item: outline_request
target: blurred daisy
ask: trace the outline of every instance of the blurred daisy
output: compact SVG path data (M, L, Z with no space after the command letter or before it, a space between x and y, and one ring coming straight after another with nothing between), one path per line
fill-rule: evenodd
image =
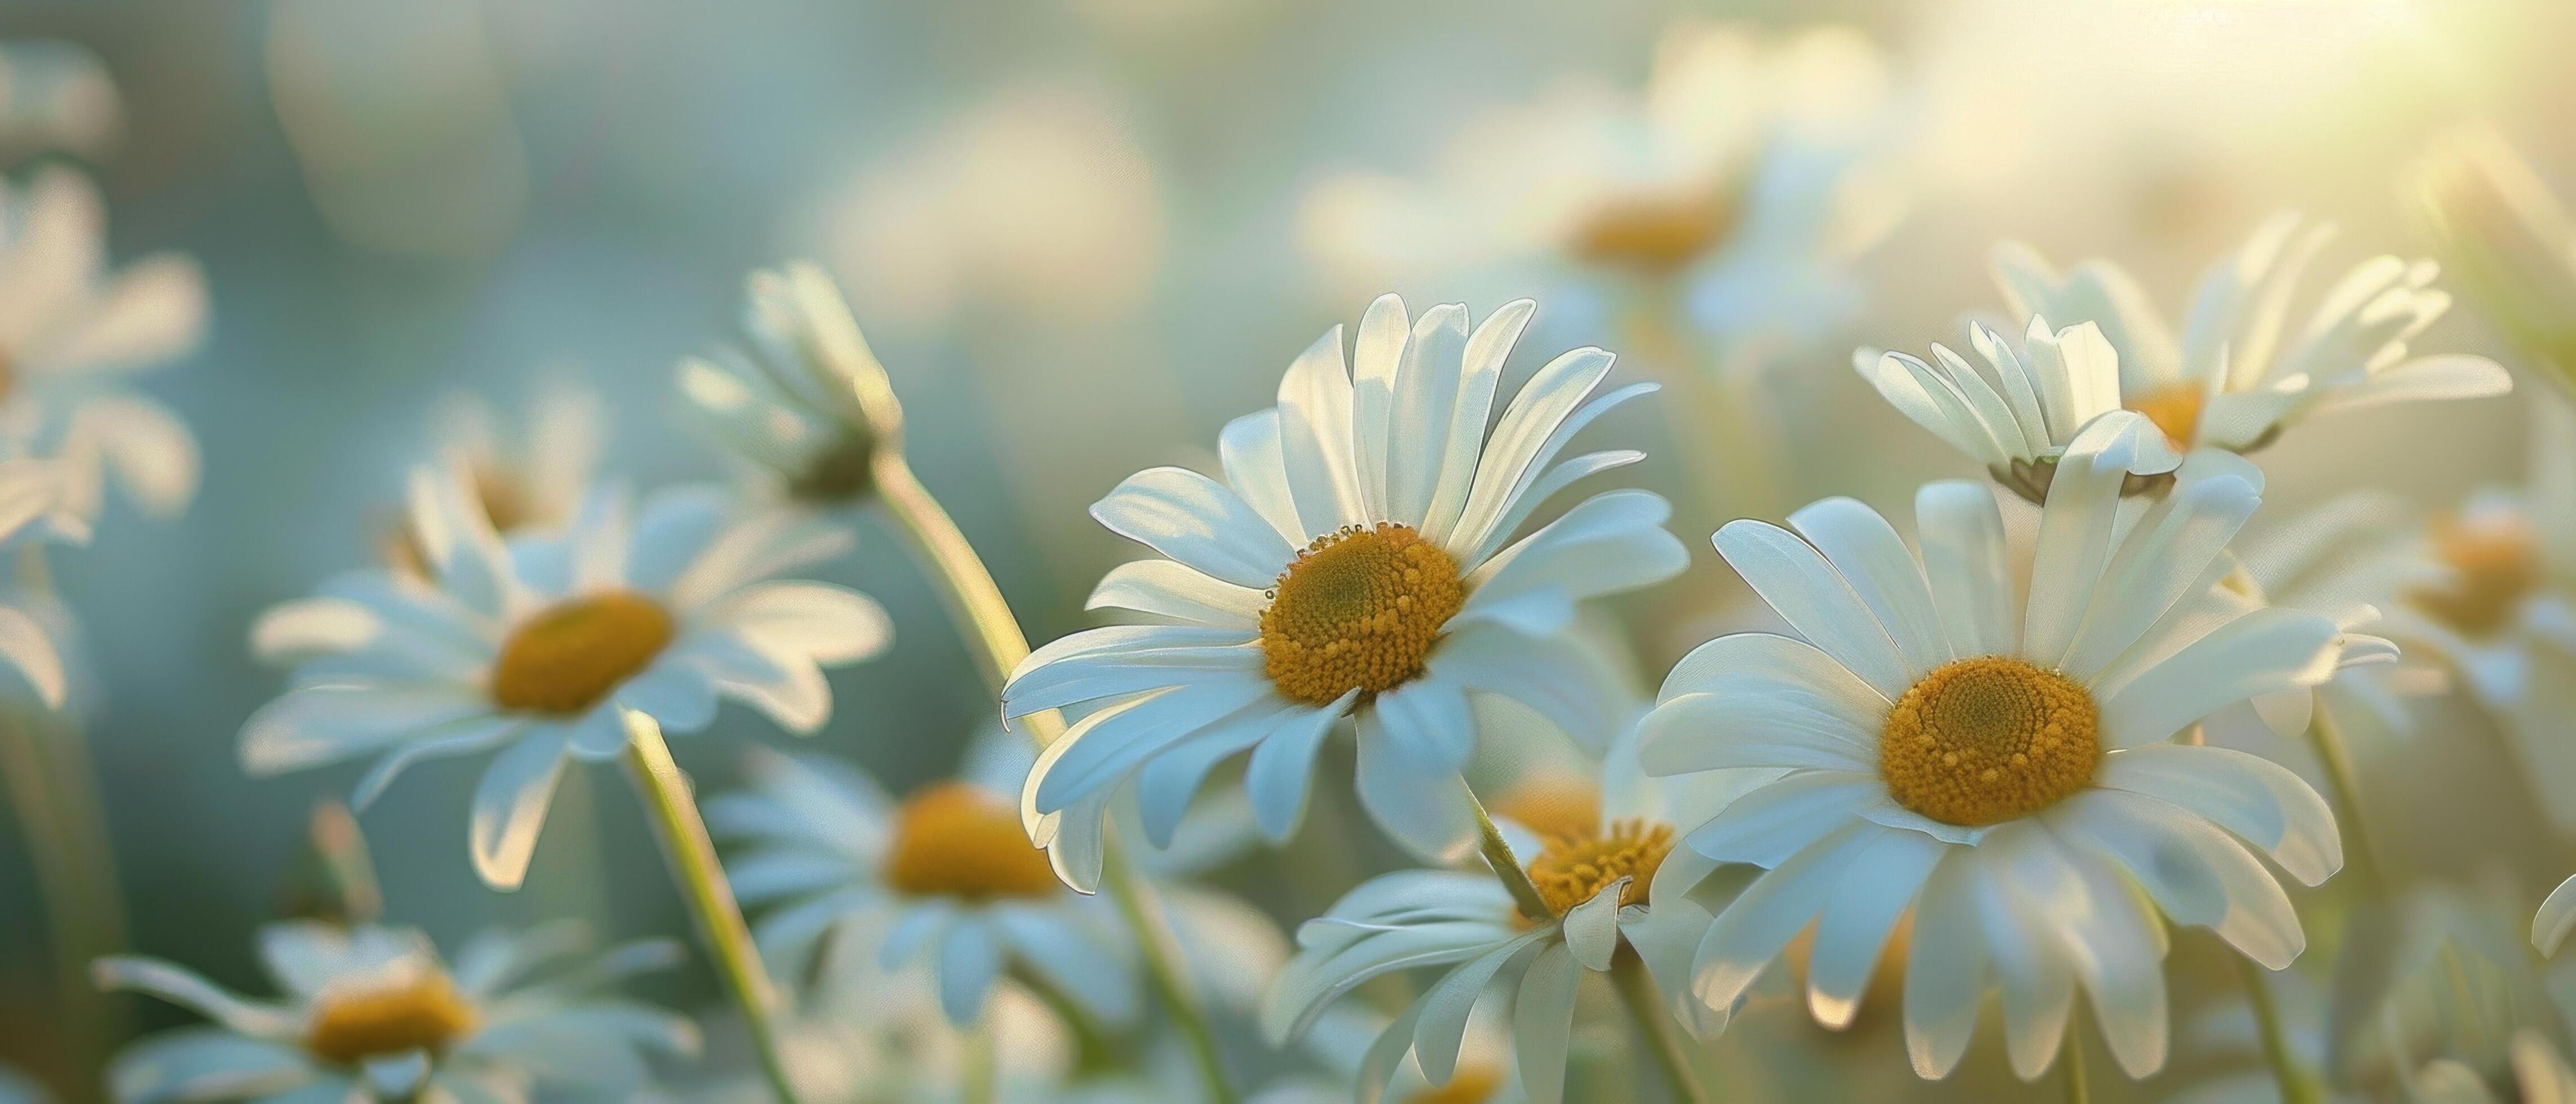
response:
M1583 986L1604 983L1617 955L1638 954L1662 993L1678 995L1687 988L1692 945L1710 922L1709 913L1684 893L1716 864L1675 848L1675 799L1697 809L1718 804L1778 772L1721 772L1734 777L1661 782L1637 773L1633 735L1616 740L1604 764L1608 784L1594 802L1598 818L1543 840L1523 869L1548 915L1528 915L1501 882L1486 872L1403 870L1364 882L1298 933L1299 948L1266 1000L1261 1024L1275 1046L1304 1034L1340 999L1378 975L1423 967L1446 967L1444 975L1376 1037L1355 1074L1359 1101L1402 1100L1394 1084L1408 1075L1431 1092L1411 1099L1485 1099L1503 1081L1494 1070L1460 1068L1460 1047L1477 1012L1507 1024L1520 1088L1534 1102L1561 1100L1574 1010ZM1694 1012L1693 1030L1705 1037L1724 1027L1725 1014L1658 996L1656 1006Z
M1690 992L1712 1008L1729 1008L1795 936L1816 924L1806 988L1810 1013L1827 1027L1849 1025L1889 933L1910 909L1913 927L1903 990L1907 1051L1919 1076L1944 1077L1965 1053L1988 985L2000 985L2007 1047L2017 1074L2033 1080L2055 1059L2079 984L2120 1067L2139 1078L2163 1066L2168 1044L2164 920L2208 927L2255 962L2280 970L2305 946L2297 913L2249 844L2305 884L2319 884L2341 865L2341 842L2325 801L2287 769L2251 755L2172 739L2216 710L2258 695L2319 684L2336 670L2338 626L2321 615L2282 609L2250 609L2215 587L2229 568L2223 549L2257 505L2258 487L2239 471L2182 480L2131 525L2116 525L2134 414L2097 420L2060 461L2031 551L2010 548L1993 493L1974 482L1935 482L1917 493L1918 555L1879 514L1849 499L1827 499L1791 515L1796 534L1755 520L1730 523L1715 539L1720 552L1805 640L1748 632L1710 641L1676 665L1643 729L1643 763L1654 774L1755 767L1786 772L1715 814L1684 817L1687 848L1704 860L1765 868L1708 927L1691 968Z
M865 353L867 347L826 275L808 264L753 272L748 280L741 327L748 346L707 357L684 357L676 373L686 422L729 454L745 461L789 500L826 505L853 502L870 491L873 446L867 416L843 367L821 351L837 344Z
M2544 1032L2527 1027L2515 1033L2508 1050L2514 1091L2503 1097L2492 1091L2477 1070L2457 1059L2437 1058L2425 1067L2412 1084L2414 1098L2422 1104L2498 1104L2508 1098L2530 1104L2565 1104L2576 1099L2576 1073Z
M1300 818L1315 750L1346 716L1357 724L1359 797L1376 822L1426 857L1462 854L1473 828L1458 775L1476 744L1469 692L1516 697L1573 734L1609 732L1609 698L1564 634L1581 600L1647 585L1679 573L1688 557L1661 525L1670 509L1660 497L1636 490L1599 494L1518 542L1506 544L1541 502L1581 477L1641 459L1636 451L1595 452L1553 464L1570 437L1606 409L1652 388L1638 383L1585 403L1612 365L1607 351L1578 348L1543 366L1484 433L1504 360L1535 307L1525 300L1507 305L1470 333L1463 306L1437 306L1412 323L1394 295L1375 301L1360 324L1352 379L1338 326L1299 357L1281 383L1278 408L1234 420L1220 436L1225 481L1170 466L1133 475L1091 510L1104 525L1171 558L1126 564L1101 581L1089 604L1132 610L1158 623L1087 629L1041 648L1018 667L1004 693L1005 716L1098 703L1042 756L1023 796L1023 816L1069 882L1090 889L1100 866L1098 826L1111 797L1133 780L1145 832L1161 845L1209 771L1236 752L1251 752L1246 779L1253 815L1272 839L1285 839Z
M2265 447L2291 424L2324 413L2390 402L2491 396L2509 391L2512 381L2501 366L2481 356L2415 354L2409 345L2451 306L2448 294L2431 287L2439 269L2432 261L2379 256L2354 267L2328 289L2304 320L2293 320L2289 305L2312 261L2335 234L2332 225L2308 224L2294 211L2266 220L2237 252L2218 261L2201 279L2179 338L2133 276L2110 262L2095 259L2061 274L2027 245L2006 242L1993 253L1996 276L2014 318L2046 318L2059 326L2093 322L2117 353L2119 404L2148 416L2178 450L2217 449L2242 453Z
M1457 133L1422 179L1353 172L1323 180L1305 197L1299 229L1305 251L1338 283L1357 286L1456 285L1480 275L1493 285L1526 289L1534 273L1572 267L1620 277L1686 280L1696 314L1714 332L1819 329L1846 314L1857 297L1844 263L1894 222L1889 197L1862 173L1885 124L1886 76L1876 51L1854 31L1821 27L1770 40L1746 27L1683 22L1664 34L1647 88L1634 94L1588 84L1568 85L1535 102L1498 109Z
M454 395L433 418L434 454L441 468L462 473L493 528L505 538L530 533L554 533L571 520L595 476L604 443L605 415L598 393L584 386L560 382L539 389L531 398L518 440L506 440L499 413L487 402L474 395ZM407 526L398 527L388 542L388 558L417 575L427 572L420 537Z
M587 943L579 925L563 921L518 934L488 932L467 944L450 968L424 934L405 928L289 922L261 929L260 953L282 999L266 1000L235 995L179 965L130 955L100 959L92 968L102 987L148 993L202 1013L217 1024L166 1032L128 1047L107 1071L111 1093L123 1104L236 1100L392 1102L435 1099L477 1104L525 1101L539 1088L580 1090L617 1098L630 1098L649 1084L648 1053L692 1054L699 1044L695 1027L683 1017L614 995L609 989L627 975L675 965L679 949L668 942L630 943L585 961L567 961Z
M649 717L667 731L694 732L710 724L721 696L752 706L794 733L812 733L829 716L831 694L818 666L854 662L883 650L891 630L875 601L840 587L773 577L845 552L848 531L814 518L773 511L741 511L713 487L674 488L647 496L630 521L630 499L621 489L594 493L560 539L503 541L455 472L423 467L410 480L410 527L423 538L430 580L382 569L349 572L325 584L317 596L272 608L253 627L253 648L265 660L292 665L291 689L245 722L239 750L246 770L261 776L369 754L379 756L352 800L361 809L406 765L421 758L501 749L477 786L469 845L479 875L498 888L519 885L566 758L606 760L626 748L629 711Z
M2249 702L2276 732L2293 735L2306 729L2316 703L2325 702L2335 718L2369 717L2388 733L2403 736L2414 729L2410 698L2444 691L2451 681L2439 668L2405 653L2381 634L2403 633L2406 618L2391 616L2412 592L2449 585L2454 575L2429 557L2406 505L2378 492L2360 491L2339 496L2301 513L2245 531L2232 549L2243 571L2240 582L2251 584L2247 604L2277 606L2325 615L2343 629L2343 665L2333 680L2312 689L2258 697Z
M1862 349L1854 354L1854 367L1900 412L1983 464L1994 479L2031 502L2042 502L2059 458L2082 430L2103 414L2120 408L2119 357L2097 325L2089 322L2054 331L2046 318L2032 317L2019 351L2004 335L1976 321L1968 324L1969 345L1987 365L1981 369L1936 342L1931 362L1903 353ZM2140 432L2128 490L2141 490L2152 477L2169 475L2183 460L2157 433Z
M717 797L706 806L710 831L743 847L728 872L746 907L777 904L754 928L766 962L783 975L802 973L825 943L863 932L877 933L880 965L890 971L928 957L943 1013L960 1028L975 1025L996 983L1010 971L1025 970L1098 1021L1121 1024L1133 1018L1138 994L1126 937L1108 901L1074 894L1056 879L1043 853L1029 845L1014 798L1030 759L995 746L1020 740L984 740L965 777L933 783L897 803L865 776L830 760L756 751L748 767L754 790Z
M124 385L128 376L172 363L198 345L206 325L208 301L195 262L174 252L154 255L107 274L103 201L92 184L70 170L48 167L23 182L0 183L0 432L18 451L60 457L68 463L67 509L85 519L96 519L108 474L145 511L167 517L186 507L199 479L199 457L193 436L173 412Z

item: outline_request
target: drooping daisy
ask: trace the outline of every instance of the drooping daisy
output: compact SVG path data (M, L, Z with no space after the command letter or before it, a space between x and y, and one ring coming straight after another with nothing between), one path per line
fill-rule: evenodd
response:
M96 519L108 473L140 507L157 515L175 514L191 500L199 477L199 455L191 433L169 409L124 385L127 376L170 364L198 345L209 311L201 275L193 260L174 253L156 254L107 274L103 201L88 180L68 170L49 167L23 182L0 183L0 431L19 451L60 457L68 463L68 508L83 519Z
M1418 285L1530 287L1534 279L1577 272L1685 282L1693 310L1712 333L1813 331L1845 315L1856 299L1846 263L1893 223L1889 190L1866 170L1882 144L1888 81L1876 50L1849 29L1815 28L1773 38L1742 26L1682 22L1664 34L1647 88L1637 93L1577 82L1474 121L1448 141L1420 179L1356 172L1328 178L1309 192L1299 219L1304 249L1336 282L1373 287Z
M253 647L266 660L293 665L290 690L245 722L239 750L246 769L263 776L363 755L379 756L352 800L361 809L406 765L421 758L502 749L484 775L473 802L469 843L478 873L493 886L519 885L557 780L569 757L598 762L624 750L632 711L675 733L697 731L712 721L720 696L750 705L794 733L814 732L831 712L830 692L818 666L854 662L881 651L890 636L886 614L869 598L836 586L774 577L842 553L852 539L846 530L817 518L772 510L743 511L715 488L685 487L656 492L632 512L622 489L595 492L561 538L503 540L456 472L422 468L411 478L409 524L422 538L431 580L384 568L349 572L324 584L317 596L272 608L253 627Z
M2219 449L2243 454L2266 446L2291 424L2325 413L2388 402L2492 396L2509 391L2512 381L2501 366L2483 357L2456 354L2416 355L2410 344L2450 307L2450 296L2432 286L2439 270L2433 262L2382 255L2357 265L2332 285L2303 319L2293 319L2289 306L2309 265L2335 234L2332 225L2308 224L2293 211L2267 219L2238 251L2216 262L2201 279L2179 336L2133 277L2109 261L2088 261L2061 275L2033 250L2016 242L1999 246L1993 255L1997 279L2014 318L2046 317L2060 326L2094 322L2118 353L2120 405L2147 415L2179 449Z
M1384 1099L1408 1066L1430 1086L1458 1086L1460 1045L1478 1009L1510 1025L1510 1045L1522 1090L1536 1103L1562 1100L1571 1019L1580 988L1605 986L1617 955L1640 955L1666 1008L1682 1009L1691 949L1710 915L1684 892L1715 865L1675 849L1674 800L1695 808L1720 805L1748 784L1773 776L1689 779L1671 783L1645 778L1636 769L1633 729L1610 747L1595 819L1545 840L1522 861L1547 915L1531 916L1491 873L1442 870L1401 870L1363 883L1298 932L1299 949L1265 1001L1262 1025L1275 1046L1302 1035L1335 1003L1375 976L1422 967L1445 967L1443 976L1377 1036L1356 1073L1358 1099L1368 1104ZM1692 1028L1705 1036L1723 1027L1726 1015L1693 1006Z
M1132 1019L1138 997L1128 938L1108 901L1076 894L1062 884L1022 831L1015 797L1031 759L1019 739L982 740L965 776L931 784L897 803L858 771L826 759L755 752L750 767L754 790L716 797L705 809L712 833L745 849L729 866L735 891L747 908L777 905L754 926L765 960L784 976L804 972L825 944L874 932L881 966L889 971L928 958L943 1012L958 1027L975 1025L995 984L1010 970L1027 970L1090 1015L1111 1024Z
M118 1056L108 1072L110 1090L121 1104L230 1100L366 1102L445 1100L468 1104L526 1101L534 1089L580 1090L626 1100L651 1082L648 1054L694 1054L698 1033L686 1018L615 995L610 988L627 975L674 965L680 951L668 942L633 943L582 961L570 961L588 942L579 925L562 921L519 934L491 931L466 944L451 967L418 930L370 925L350 929L300 920L263 928L259 948L281 999L239 997L177 964L129 955L100 959L92 968L101 986L150 994L203 1013L216 1025L170 1031L135 1044Z
M676 373L687 419L722 448L749 464L790 500L825 505L853 502L870 491L873 446L867 418L835 349L868 357L868 347L826 275L809 264L755 272L748 279L741 327L748 346L708 358L684 357Z
M2124 524L2119 505L2136 415L2099 419L2060 460L2031 551L2009 549L1995 496L1978 483L1932 482L1917 494L1918 554L1877 513L1849 499L1827 499L1791 515L1795 533L1755 521L1734 521L1716 536L1719 551L1805 640L1752 632L1718 638L1678 663L1644 726L1643 763L1654 774L1760 767L1787 772L1711 816L1685 816L1685 845L1705 860L1765 868L1718 916L1697 948L1689 990L1711 1008L1728 1008L1802 930L1817 924L1806 988L1810 1012L1829 1027L1850 1024L1884 943L1902 915L1913 914L1903 1005L1908 1051L1918 1075L1943 1077L1964 1054L1988 988L2001 988L2006 1040L2015 1071L2034 1079L2054 1060L2079 985L2123 1070L2141 1077L2162 1066L2167 1047L2163 920L2209 927L2256 962L2279 970L2305 945L2287 896L2248 845L2312 886L2341 866L2341 843L2326 804L2289 770L2253 756L2172 739L2217 709L2255 696L2321 683L2337 668L2339 627L2316 613L2245 607L2218 591L2226 543L2255 508L2259 489L2242 471L2182 478L2165 498Z
M434 417L435 458L443 469L462 473L494 529L506 538L529 533L555 533L573 518L594 477L604 444L605 415L597 392L569 381L555 381L532 394L517 440L507 440L497 411L477 395L451 397ZM426 570L419 537L404 525L389 537L388 558L419 575Z
M1024 819L1070 881L1087 890L1098 877L1097 825L1111 796L1132 781L1149 837L1162 844L1201 781L1224 759L1247 750L1250 805L1264 832L1283 839L1300 818L1315 749L1345 716L1357 723L1358 795L1376 822L1426 856L1459 855L1473 829L1457 776L1476 744L1469 693L1517 697L1570 733L1607 733L1606 699L1563 634L1581 600L1670 578L1687 563L1681 544L1660 528L1670 509L1660 497L1638 490L1601 493L1516 543L1509 540L1541 502L1583 476L1639 460L1637 451L1602 451L1553 462L1573 434L1610 407L1652 388L1638 383L1585 402L1612 366L1609 352L1579 348L1541 367L1486 432L1502 364L1535 306L1526 300L1507 305L1470 332L1465 307L1437 306L1412 323L1394 295L1375 301L1360 324L1352 378L1338 326L1299 357L1282 380L1277 408L1234 420L1220 436L1224 481L1181 468L1154 468L1131 477L1091 509L1102 524L1171 558L1122 565L1100 583L1090 605L1128 609L1158 623L1087 629L1043 647L1021 664L1004 693L1005 716L1096 702L1042 757L1023 797Z

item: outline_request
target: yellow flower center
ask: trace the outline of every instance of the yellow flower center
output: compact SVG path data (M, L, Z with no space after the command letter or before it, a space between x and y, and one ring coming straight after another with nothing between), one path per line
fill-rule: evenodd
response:
M1266 673L1283 696L1312 704L1328 704L1354 689L1376 694L1421 674L1426 657L1445 622L1461 608L1465 594L1457 566L1448 555L1408 526L1381 522L1373 528L1352 527L1314 540L1278 578L1259 623Z
M906 800L898 810L891 854L883 875L890 886L908 895L958 898L978 902L1004 898L1048 897L1058 891L1058 882L1044 853L1031 846L1012 803L967 783L951 781L933 785Z
M2097 708L2085 689L2063 676L2016 659L1991 656L1954 661L1927 674L1904 693L1886 719L1880 746L1881 771L1891 795L1904 807L1934 820L1961 826L1983 826L2045 809L2090 784L2101 757Z
M479 1017L444 972L429 970L387 985L321 997L304 1041L307 1049L316 1056L334 1064L348 1065L373 1057L406 1054L415 1051L438 1052L474 1028Z
M1541 770L1523 777L1490 803L1490 811L1530 829L1542 839L1588 835L1595 830L1601 819L1599 788L1591 779L1570 771Z
M532 616L503 642L491 673L490 691L493 702L506 710L570 716L586 711L608 696L623 681L643 671L672 639L676 628L670 616L656 601L632 591L610 591L560 602Z
M1443 1085L1427 1088L1403 1098L1403 1104L1484 1104L1493 1098L1503 1083L1503 1074L1493 1066L1462 1066L1456 1069L1451 1079Z
M2418 588L2408 595L2417 606L2460 632L2473 637L2491 635L2509 624L2526 598L2544 583L2546 571L2536 533L2527 520L2516 515L2469 520L2448 518L2437 523L2434 533L2434 554L2438 560L2453 569L2454 577L2439 585Z
M1619 895L1620 906L1645 903L1652 877L1673 845L1672 827L1634 818L1613 823L1606 832L1595 830L1549 838L1539 854L1527 864L1527 874L1545 904L1558 916L1594 897L1621 877L1632 879Z
M1608 199L1575 224L1568 247L1576 258L1593 264L1630 269L1648 275L1669 275L1708 253L1732 231L1739 211L1733 197L1717 187L1705 191L1644 192Z
M2127 402L2127 408L2145 416L2162 431L2175 450L2187 450L2195 439L2208 395L2205 385L2187 382L2161 389Z

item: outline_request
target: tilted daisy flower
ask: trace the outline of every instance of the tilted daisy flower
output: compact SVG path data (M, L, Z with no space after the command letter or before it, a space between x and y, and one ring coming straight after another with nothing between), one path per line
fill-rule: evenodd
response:
M755 272L748 279L741 326L746 345L707 357L684 357L676 372L686 420L727 452L747 462L789 500L826 505L853 502L870 491L873 443L866 414L839 357L827 354L836 348L867 357L868 348L827 276L812 265L799 265Z
M199 344L209 311L201 274L193 261L175 253L155 254L107 274L103 201L92 184L72 171L49 167L23 182L0 183L0 433L19 451L62 458L68 463L68 508L81 518L95 519L109 473L141 508L158 515L176 514L192 499L200 474L195 439L173 412L125 385L127 376L171 363Z
M2013 242L1997 247L1994 258L1997 279L2014 317L2045 317L2059 325L2094 322L2118 353L2120 405L2147 415L2178 448L2250 452L2271 443L2288 425L2332 411L2392 402L2489 396L2509 391L2512 381L2501 366L2481 356L2415 354L2410 344L2450 307L2450 296L2432 286L2438 270L2434 262L2383 255L2360 263L2331 285L2303 320L2292 317L2290 305L2309 266L2335 233L2332 225L2308 224L2293 211L2266 220L2240 249L2215 263L2200 280L2179 337L2133 277L2109 261L2089 261L2061 275L2029 247Z
M1689 990L1711 1008L1729 1008L1799 933L1815 925L1805 993L1812 1015L1827 1026L1848 1025L1898 918L1913 914L1902 1009L1909 1056L1921 1077L1944 1077L1967 1049L1987 989L2000 987L2007 1047L2019 1076L2035 1079L2053 1061L2080 985L2120 1066L2134 1077L2153 1073L2166 1059L2165 920L2208 928L2264 967L2284 968L2305 945L2297 913L2249 844L2305 884L2319 884L2341 866L2341 842L2325 801L2287 769L2251 755L2173 739L2214 711L2252 697L2319 684L2336 670L2339 627L2313 612L2248 608L2217 586L2231 567L2223 549L2256 506L2259 488L2240 471L2179 480L2170 493L2124 522L2120 505L2134 414L2098 420L2061 459L2030 549L2008 547L1999 505L1988 486L1955 480L1925 485L1916 496L1919 554L1877 513L1850 499L1827 499L1792 514L1793 532L1755 521L1732 522L1715 537L1720 553L1804 639L1745 632L1706 643L1677 664L1643 727L1642 762L1655 775L1755 767L1786 772L1710 816L1685 816L1685 846L1704 860L1765 868L1717 917L1696 949Z
M604 445L605 415L599 395L586 386L561 380L541 387L531 396L517 435L505 433L502 416L481 397L463 393L449 399L433 418L434 456L442 468L462 474L495 530L506 538L527 533L553 533L572 520L595 475ZM399 525L388 539L387 556L417 574L425 571L419 536Z
M1473 828L1458 775L1476 744L1470 693L1516 697L1570 733L1607 733L1610 699L1564 634L1581 600L1658 582L1683 570L1687 553L1661 526L1670 509L1660 497L1635 489L1598 494L1516 543L1510 539L1542 501L1581 477L1641 459L1636 451L1601 451L1554 462L1570 438L1603 411L1652 387L1638 383L1585 402L1612 367L1609 352L1578 348L1541 367L1486 432L1503 361L1535 308L1528 300L1508 304L1470 332L1465 307L1439 305L1411 323L1398 297L1377 299L1360 324L1352 378L1338 326L1297 358L1281 383L1278 407L1232 421L1219 439L1224 481L1181 468L1156 468L1132 476L1091 509L1105 526L1170 558L1125 564L1103 579L1089 604L1130 610L1156 623L1087 629L1040 648L1016 669L1003 697L1006 717L1066 706L1092 706L1041 758L1023 796L1023 816L1069 882L1088 890L1098 879L1100 821L1111 797L1132 781L1147 836L1161 845L1207 774L1229 756L1251 752L1245 780L1256 820L1274 839L1287 837L1301 814L1315 750L1346 716L1357 724L1357 794L1375 820L1405 845L1427 856L1461 855Z
M1772 38L1744 26L1682 22L1663 35L1647 87L1638 93L1578 82L1473 121L1446 143L1420 179L1357 171L1328 178L1309 191L1300 214L1302 244L1318 264L1337 280L1364 286L1531 286L1532 279L1586 273L1653 280L1686 279L1693 309L1713 333L1819 328L1847 314L1857 299L1846 264L1894 222L1889 188L1869 170L1884 143L1888 83L1881 58L1863 37L1843 28L1816 28Z
M1062 884L1022 831L1015 797L1032 757L1009 737L984 741L964 777L932 783L898 803L857 770L826 759L756 752L749 766L755 789L717 797L706 805L711 832L743 849L728 868L736 893L748 908L776 904L754 927L765 960L784 977L803 973L825 945L856 937L877 939L879 965L888 971L928 958L943 1012L958 1027L975 1025L997 983L1011 970L1026 970L1094 1017L1115 1024L1134 1017L1138 996L1128 938L1108 901L1076 894Z
M1457 1085L1461 1044L1478 1009L1510 1025L1510 1043L1522 1091L1536 1103L1562 1100L1573 1012L1584 986L1603 983L1621 953L1640 956L1655 986L1676 998L1686 987L1692 948L1710 915L1684 892L1715 865L1674 848L1676 807L1721 805L1744 784L1709 778L1664 782L1637 774L1632 734L1610 748L1597 820L1549 838L1526 860L1524 872L1548 915L1530 916L1503 883L1487 872L1409 869L1370 879L1298 931L1299 950L1273 985L1261 1022L1275 1046L1302 1035L1344 996L1381 974L1426 967L1444 968L1443 976L1377 1036L1356 1072L1358 1100L1376 1104L1407 1071L1430 1086ZM1726 1015L1693 1005L1692 1029L1705 1036L1723 1027ZM1658 997L1657 1006L1681 1010L1683 1001Z
M199 1012L216 1024L167 1032L127 1047L107 1072L110 1090L120 1104L243 1100L345 1104L426 1100L495 1104L529 1100L536 1089L577 1090L628 1100L651 1082L648 1054L694 1054L699 1036L686 1018L615 995L610 988L626 975L675 965L679 948L667 942L633 943L576 962L588 939L577 924L559 922L518 934L490 931L466 944L450 966L422 932L373 924L350 929L301 920L263 928L259 947L280 999L241 997L176 964L131 955L100 959L92 968L102 987L148 993Z
M891 636L887 617L872 599L834 585L774 579L779 574L842 554L852 540L846 529L812 517L774 510L743 510L715 487L681 487L653 493L634 509L621 488L596 492L560 538L503 540L456 472L423 467L411 478L409 524L422 538L430 579L382 568L349 572L324 584L317 596L272 608L253 627L253 649L267 661L292 665L291 688L244 723L239 751L246 770L262 776L365 755L378 756L352 801L363 809L404 766L419 759L500 749L477 787L470 823L470 849L479 875L498 888L520 884L554 788L568 759L605 760L626 748L631 712L674 732L697 732L713 720L719 697L750 705L792 732L811 733L829 717L831 692L818 667L854 662L880 652Z

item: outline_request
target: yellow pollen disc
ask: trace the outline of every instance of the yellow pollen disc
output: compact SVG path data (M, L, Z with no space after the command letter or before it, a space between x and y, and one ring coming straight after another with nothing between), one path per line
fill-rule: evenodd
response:
M2187 382L2168 387L2140 397L2126 404L2128 409L2144 415L2163 432L2172 446L2178 450L2187 450L2195 439L2208 394L2205 385Z
M670 641L676 629L670 615L654 600L629 591L611 591L560 602L533 615L504 641L492 670L489 689L494 702L506 710L570 716L589 710L625 680L643 671Z
M1624 268L1651 275L1665 275L1677 271L1711 251L1734 227L1738 208L1731 197L1713 188L1705 195L1639 193L1607 200L1576 224L1567 247L1577 259L1596 264Z
M1927 674L1904 693L1887 717L1880 745L1881 772L1891 794L1902 806L1934 820L1961 826L1985 826L2040 811L2090 784L2101 757L2097 709L2087 690L2063 676L2016 659L1991 656L1954 661Z
M384 986L321 997L304 1042L313 1055L332 1063L349 1065L371 1057L400 1055L416 1051L438 1052L473 1029L478 1016L445 973L433 970Z
M1606 830L1550 838L1537 856L1528 863L1527 874L1545 904L1558 916L1589 900L1622 876L1632 879L1619 896L1621 906L1645 903L1652 878L1673 844L1673 828L1639 819L1616 821Z
M1589 778L1571 771L1545 770L1532 772L1514 783L1488 805L1493 816L1507 818L1531 830L1541 838L1590 835L1601 821L1599 787Z
M906 800L898 810L892 846L883 876L890 886L909 895L961 898L970 901L1051 896L1059 885L1046 856L1025 835L1014 803L966 783L952 781L933 785Z
M1414 1093L1403 1098L1403 1104L1484 1104L1493 1098L1503 1083L1503 1073L1491 1066L1471 1066L1460 1065L1447 1083Z
M2544 583L2545 569L2536 534L2527 520L2517 515L2468 520L2446 519L2436 524L2434 535L2435 558L2453 570L2454 577L2439 585L2419 587L2408 595L2416 605L2467 636L2488 636L2510 623L2525 598Z
M1314 540L1277 580L1259 623L1266 673L1283 696L1312 704L1328 704L1352 689L1373 693L1388 690L1418 675L1443 625L1463 605L1464 591L1457 566L1447 554L1405 525L1381 522L1372 528L1351 527Z

